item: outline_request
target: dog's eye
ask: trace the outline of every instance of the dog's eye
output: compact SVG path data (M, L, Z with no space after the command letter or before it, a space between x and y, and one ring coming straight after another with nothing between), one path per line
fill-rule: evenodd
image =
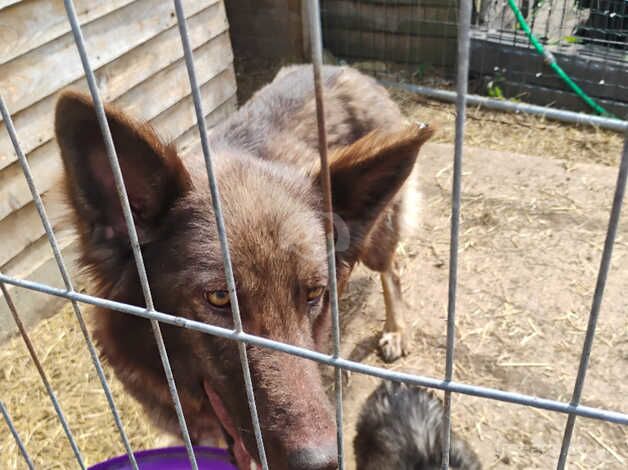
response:
M308 289L307 295L307 299L308 303L316 303L322 296L325 292L326 288L322 286L312 288Z
M217 308L226 308L230 303L230 297L228 291L224 290L217 290L215 291L207 291L205 294L206 300L213 306Z

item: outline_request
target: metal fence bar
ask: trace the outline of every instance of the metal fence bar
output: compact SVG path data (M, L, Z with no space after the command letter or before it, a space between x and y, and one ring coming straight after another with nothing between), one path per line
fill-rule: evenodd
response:
M594 338L601 305L611 261L612 253L618 227L628 174L628 132L625 139L610 216L607 233L604 246L590 313L578 371L571 401L571 405L578 405L580 402ZM575 416L570 415L567 420L557 466L559 470L565 469L567 458L575 423Z
M81 469L85 470L85 465L81 454L77 444L59 404L58 400L51 386L47 376L18 313L14 303L4 283L0 281L0 289L10 310L12 316L28 350L32 360L37 369L46 390L49 396L63 429L67 437L77 461Z
M455 352L456 291L457 287L459 235L461 194L462 164L468 83L469 60L470 54L471 0L461 0L459 5L458 24L457 65L456 113L455 124L455 138L452 183L452 203L450 237L448 300L446 365L445 378L447 382L452 381ZM444 396L443 449L441 469L445 470L449 468L450 439L451 435L451 391L446 390Z
M116 190L120 200L125 221L128 231L130 242L145 300L148 311L155 311L151 292L135 226L122 174L102 101L100 97L94 74L90 64L76 11L72 0L64 0L64 4L77 48L86 77L88 85L103 138L107 156L113 173ZM151 320L151 325L157 345L171 395L188 455L193 469L197 470L198 468L186 423L160 327L157 321Z
M479 106L489 109L518 113L521 112L544 117L548 119L577 124L590 125L611 130L617 132L623 133L628 131L628 121L591 115L558 109L524 103L519 103L485 97L471 94L466 96L468 105ZM388 87L401 89L426 96L427 97L446 102L456 102L456 93L452 91L444 90L406 83L399 83L388 80L380 80L381 83Z
M33 178L27 159L20 146L16 131L9 112L1 95L0 96L0 113L5 123L6 128L12 143L35 205L44 228L65 286L68 291L73 291L74 289L70 276L67 270L51 224ZM96 350L92 341L79 306L76 301L71 301L75 315L89 351L90 355L103 389L121 439L133 468L137 470L137 463L123 426L108 383Z
M32 461L25 447L23 442L20 437L8 412L3 402L0 399L0 410L9 429L14 438L19 449L22 455L25 460L27 465L30 470L34 470L34 466Z
M234 325L237 332L242 332L243 330L232 265L219 192L213 169L204 112L195 70L194 59L187 29L187 23L183 8L180 0L174 0L175 9L183 48L188 76L196 114L202 149L206 167L214 214L221 247L224 268ZM268 466L254 393L246 348L245 344L239 342L238 347L249 409L252 421L258 452L259 459L263 469L267 470Z
M438 379L395 371L332 356L315 351L265 338L188 319L123 303L75 292L70 292L32 281L19 279L0 273L0 282L20 287L109 309L224 338L239 341L312 360L319 363L379 378L463 394L542 409L597 419L624 425L628 425L628 414L620 412L573 404L480 386Z
M340 358L340 333L339 318L338 295L336 273L332 200L331 191L331 183L327 150L327 138L324 109L323 87L321 74L322 64L322 39L320 9L319 0L310 0L308 7L312 61L313 67L317 125L318 129L318 143L321 166L321 181L325 211L324 224L326 243L328 271L329 296L332 320L333 358ZM337 439L338 465L339 470L344 470L343 406L342 385L342 370L335 367L334 378Z

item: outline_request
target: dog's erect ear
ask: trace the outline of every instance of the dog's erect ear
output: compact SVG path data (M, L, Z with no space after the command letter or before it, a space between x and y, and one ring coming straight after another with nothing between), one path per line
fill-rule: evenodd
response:
M127 230L100 128L91 99L84 95L67 91L60 97L56 107L55 130L58 143L60 147L66 174L66 192L78 218L98 234L101 240L126 239ZM136 123L119 111L108 107L106 113L141 244L149 241L159 223L159 217L171 207L175 200L191 188L190 177L177 154L174 146L164 145L149 125Z
M348 227L350 240L349 253L338 253L342 257L356 257L361 248L361 244L378 217L395 196L410 174L415 164L420 147L433 135L433 128L414 124L398 132L390 133L373 131L352 144L332 152L330 156L330 172L332 191L333 210Z

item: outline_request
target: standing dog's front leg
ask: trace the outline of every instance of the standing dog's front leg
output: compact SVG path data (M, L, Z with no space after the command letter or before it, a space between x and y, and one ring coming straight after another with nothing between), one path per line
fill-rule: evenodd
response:
M393 262L388 269L380 274L384 297L386 314L385 326L379 344L380 350L382 357L385 362L392 362L399 358L409 353L410 342L405 319L405 312L407 305L403 299L402 294L400 279L398 272L397 263Z
M360 260L370 269L379 273L383 290L386 314L386 319L382 335L379 341L379 349L384 362L392 362L409 353L412 338L410 325L406 323L406 311L411 311L409 306L403 299L397 250L401 240L411 235L418 224L421 206L421 195L418 189L418 176L415 168L395 200L391 202L385 213L380 217L369 235L364 248L360 254Z

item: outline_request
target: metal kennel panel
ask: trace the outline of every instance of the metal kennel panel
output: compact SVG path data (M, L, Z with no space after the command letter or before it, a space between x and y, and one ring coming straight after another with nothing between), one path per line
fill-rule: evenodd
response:
M571 2L560 0L474 0L472 7L468 103L499 110L528 112L567 122L587 123L623 132L628 126L625 121L628 109L628 57L625 52L628 47L626 0L578 0ZM457 69L458 2L454 0L322 0L324 45L333 56L331 61L348 63L375 76L387 84L442 101L455 102L453 79ZM608 112L599 116L550 66L551 61L557 63L572 80L594 101ZM531 33L545 49L542 55L533 46L518 18L527 23Z
M0 273L0 286L19 327L20 318L6 289L6 284L71 300L131 464L138 468L89 334L84 327L79 304L85 303L148 319L151 323L192 468L198 468L160 327L163 323L233 340L238 343L248 402L258 448L259 460L264 469L268 468L248 363L246 345L257 345L335 367L336 410L339 468L344 468L342 393L341 371L345 370L445 391L446 418L443 429L444 442L449 442L451 401L454 392L568 414L558 466L559 470L565 467L576 416L580 416L628 425L628 415L622 412L580 405L580 401L615 240L628 174L628 139L625 140L606 237L577 376L571 400L564 402L460 382L453 380L456 320L456 295L465 113L467 101L471 14L471 0L460 1L457 41L456 134L453 159L452 202L447 329L446 372L443 379L414 375L372 366L345 359L340 354L337 289L335 282L335 254L331 213L331 197L327 159L324 114L324 92L321 82L322 49L319 0L309 0L308 5L321 160L323 171L323 191L327 216L325 229L331 300L333 353L326 354L250 334L243 330L230 255L218 188L212 166L212 159L185 18L180 0L174 2L206 166L227 281L232 301L233 329L228 329L172 315L155 309L129 202L111 134L72 1L65 0L67 14L92 96L128 229L131 244L146 304L144 308L80 293L74 289L55 239L54 232L44 209L5 102L0 97L0 109L65 283L62 289ZM84 469L82 457L41 365L24 328L20 326L20 331L36 365L74 450L78 465ZM11 421L8 410L2 405L2 413L14 436L28 466L32 468L32 462ZM444 445L443 468L447 470L449 445Z

